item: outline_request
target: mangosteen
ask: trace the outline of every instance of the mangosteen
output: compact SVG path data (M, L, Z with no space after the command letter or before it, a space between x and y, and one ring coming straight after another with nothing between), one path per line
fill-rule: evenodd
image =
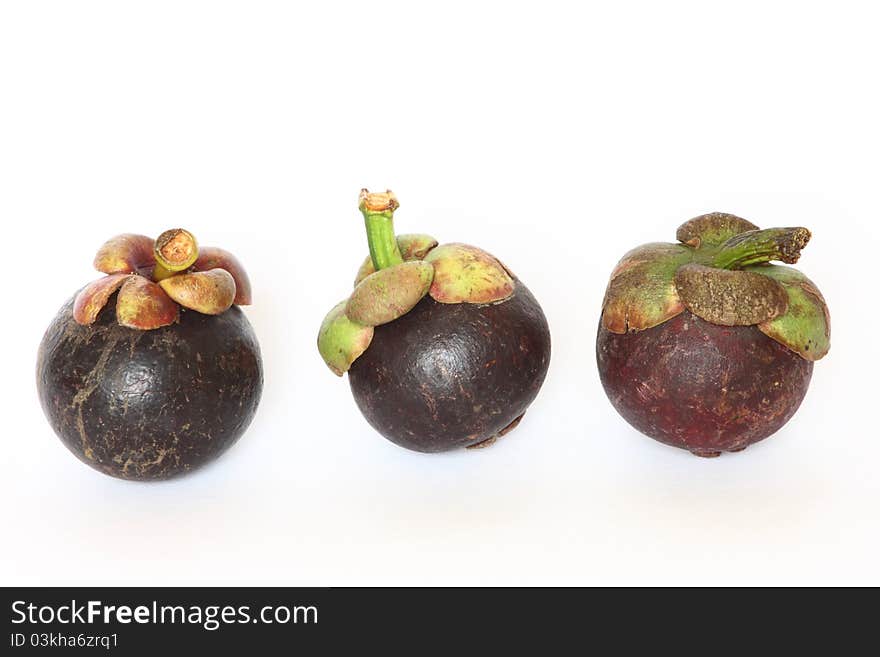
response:
M193 236L183 229L165 231L157 240L134 234L123 234L106 242L99 250L93 266L107 275L85 286L65 304L50 325L40 345L37 367L37 387L44 412L61 441L82 461L105 474L129 480L158 480L189 472L222 454L242 435L255 414L262 390L263 376L259 345L250 324L238 305L251 304L251 286L245 270L232 254L219 248L199 248Z
M811 234L803 227L760 229L749 221L727 213L710 213L687 221L677 230L678 243L649 243L627 253L614 269L605 295L597 341L597 357L601 381L613 406L634 428L659 441L708 458L740 450L775 433L794 415L807 391L815 362L829 351L830 319L825 300L815 284L798 270L769 262L796 263Z
M329 312L320 329L317 348L330 369L340 376L348 372L351 391L366 420L381 434L398 445L421 452L437 452L460 447L485 446L516 427L544 381L550 358L550 335L546 318L532 293L498 259L478 248L458 243L439 245L435 238L422 234L394 235L393 213L400 206L392 192L374 193L362 190L358 204L365 220L370 253L357 274L353 293Z

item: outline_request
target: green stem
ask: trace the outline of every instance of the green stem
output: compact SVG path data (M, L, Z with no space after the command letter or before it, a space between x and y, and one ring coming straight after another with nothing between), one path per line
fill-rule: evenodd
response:
M362 190L359 201L359 207L364 217L370 254L374 267L376 271L404 262L394 233L393 214L399 204L391 191L383 193L370 193L366 190Z
M194 236L184 229L172 229L162 233L156 240L154 246L154 255L156 262L153 272L153 279L158 282L190 268L198 258L198 246Z
M797 262L801 251L810 239L810 232L801 226L791 228L774 228L744 232L727 240L714 255L710 264L715 267L725 269L740 269L746 266L778 260L790 264Z

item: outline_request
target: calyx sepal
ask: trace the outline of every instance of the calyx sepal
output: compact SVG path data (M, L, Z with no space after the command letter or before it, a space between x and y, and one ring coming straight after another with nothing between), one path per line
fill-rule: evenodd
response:
M506 269L495 257L483 250L466 244L451 243L433 248L424 260L434 266L434 278L429 293L434 300L441 303L461 303L484 304L500 302L510 297L515 290L515 282Z
M616 333L624 333L648 329L660 324L680 314L684 309L673 280L675 272L680 266L692 262L693 253L687 246L667 243L651 243L636 248L626 253L612 272L606 291L603 304L602 323L607 330Z
M411 310L428 294L439 303L466 303L481 304L500 303L512 296L517 282L505 265L485 251L469 245L454 243L441 245L431 236L423 234L406 234L395 236L393 228L394 211L400 206L393 192L371 193L365 189L360 192L358 206L364 217L371 255L361 264L355 279L355 288L350 297L333 308L325 318L319 331L318 346L320 354L330 369L340 376L347 371L358 356L365 351L373 337L373 328L400 318Z
M603 303L601 324L614 334L645 330L661 324L686 310L711 323L730 326L755 326L768 336L809 360L819 360L829 349L830 323L827 306L817 287L796 269L768 264L772 259L794 264L810 238L810 232L803 227L761 229L744 219L725 213L710 213L693 219L680 226L676 234L681 244L661 243L647 244L632 250L623 257L611 275Z
M411 261L398 264L373 273L360 282L349 298L346 308L346 315L353 321L363 325L376 326L393 321L407 313L427 294L434 277L434 268L428 263L421 261Z
M108 275L89 284L78 293L74 301L73 318L77 323L87 326L93 324L114 293L118 292L116 302L117 321L121 325L140 330L151 330L177 322L181 307L205 314L219 315L234 304L245 305L251 303L251 287L246 273L240 262L230 253L215 247L199 248L192 234L182 229L172 229L161 234L156 240L138 234L123 234L110 239L100 247L94 261L95 268Z
M430 250L438 245L438 241L431 236L422 234L401 234L396 237L397 243L402 257L404 261L423 260ZM365 278L376 271L370 256L367 256L358 271L354 284L356 286Z
M748 270L778 282L785 291L788 299L788 311L758 324L758 328L766 335L801 355L805 359L813 361L819 360L827 354L830 348L830 315L825 299L814 283L797 269L779 265L761 265L748 268Z
M691 263L678 268L674 277L677 292L684 305L690 312L711 323L728 326L751 325L770 320L785 313L788 307L788 296L781 284L757 272L719 269L699 264Z
M345 315L345 310L348 303L347 299L336 305L325 317L320 328L317 342L319 353L329 368L340 377L349 369L351 365L367 348L372 340L375 328L354 322Z
M703 246L719 246L736 235L758 229L758 227L747 220L732 214L720 212L712 212L692 218L678 227L675 238L680 242L696 248Z

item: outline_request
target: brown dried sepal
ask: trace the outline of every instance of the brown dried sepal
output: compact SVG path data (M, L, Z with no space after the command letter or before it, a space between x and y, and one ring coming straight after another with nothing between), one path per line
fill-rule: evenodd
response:
M754 224L742 218L732 214L719 212L712 212L691 219L683 224L677 229L676 238L681 242L697 248L704 245L720 245L737 234L759 229Z
M428 235L418 234L403 234L396 237L398 246L404 261L422 260L432 249L438 245L438 241L434 238ZM375 272L375 268L372 261L371 257L367 256L360 268L357 274L354 284L356 286L365 278Z
M76 297L73 308L73 316L75 321L82 325L90 325L95 322L100 312L106 305L109 299L123 284L130 275L125 273L111 274L94 281L81 290Z
M355 289L349 299L346 309L346 316L355 323L368 326L376 326L390 322L409 312L428 292L434 276L434 268L428 263L421 261L410 261L383 269L365 278Z
M112 238L104 243L99 249L93 262L95 269L107 274L134 273L142 269L152 269L155 263L153 251L154 240L146 236L135 234L122 234Z
M231 274L224 269L217 268L209 270L176 275L162 280L158 283L170 299L189 309L208 315L217 315L227 310L233 303L236 293L236 284Z
M513 294L515 287L514 279L509 275L505 267L492 255L478 248L466 244L452 243L433 248L427 255L424 261L432 264L434 268L434 278L429 292L432 298L441 303L466 303L481 304L498 302L508 298Z
M249 278L244 268L240 262L232 253L217 247L201 247L199 256L192 268L196 271L205 271L217 268L225 270L230 273L235 283L235 292L234 305L250 305L252 301L252 290Z
M120 289L117 297L116 310L117 321L120 325L141 330L150 330L169 325L177 321L179 314L179 306L164 292L160 286L144 277L134 275L128 277Z
M772 319L785 313L788 307L788 296L782 285L770 278L754 272L724 270L697 264L689 264L679 268L674 279L678 294L687 309L695 315L711 323L726 326L744 326L758 324Z

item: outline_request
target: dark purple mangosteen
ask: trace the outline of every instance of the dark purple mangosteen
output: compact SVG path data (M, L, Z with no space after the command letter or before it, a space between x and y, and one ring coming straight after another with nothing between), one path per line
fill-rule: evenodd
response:
M46 416L63 443L82 461L105 474L131 480L163 480L190 471L219 456L241 436L253 418L260 399L263 377L259 346L249 322L237 305L251 304L251 287L246 273L234 255L217 248L199 248L191 234L180 228L163 233L157 240L129 233L109 240L100 249L93 264L106 276L86 286L64 305L48 329L40 345L37 366L38 393Z
M776 228L763 230L741 218L726 213L712 213L689 220L677 230L678 243L650 243L628 252L613 271L605 296L597 341L597 358L602 383L614 407L634 428L659 441L705 457L738 451L777 432L796 412L808 389L814 363L829 350L830 322L827 306L817 287L797 269L767 263L773 260L794 264L811 236L806 228Z
M393 194L362 191L359 206L365 220L371 256L361 266L352 295L332 309L321 326L317 344L324 361L338 376L348 371L351 390L363 415L376 430L397 445L428 453L487 444L516 427L543 384L550 358L550 335L546 319L535 297L500 261L479 248L456 243L442 245L427 235L394 235L393 214L399 205Z

